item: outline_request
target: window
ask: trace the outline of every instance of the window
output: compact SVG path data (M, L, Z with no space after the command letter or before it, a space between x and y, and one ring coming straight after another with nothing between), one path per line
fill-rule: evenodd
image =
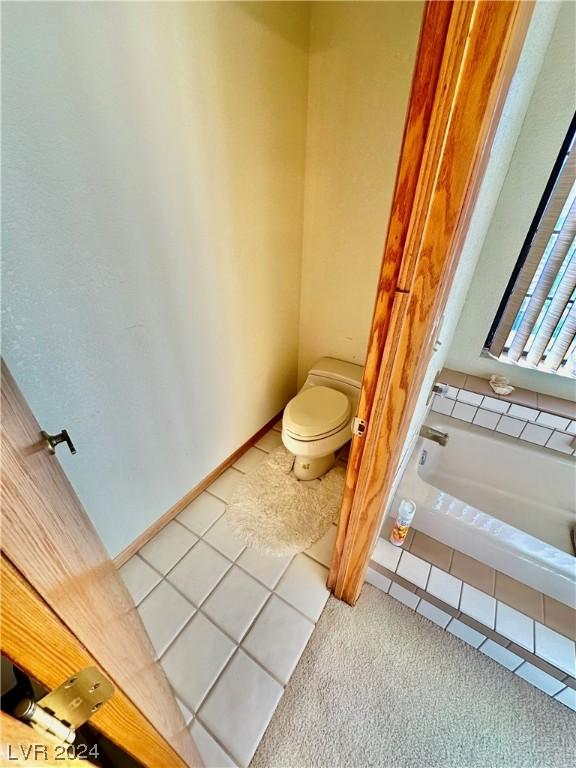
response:
M576 378L576 120L575 116L525 241L518 261L485 344L485 351L499 360Z

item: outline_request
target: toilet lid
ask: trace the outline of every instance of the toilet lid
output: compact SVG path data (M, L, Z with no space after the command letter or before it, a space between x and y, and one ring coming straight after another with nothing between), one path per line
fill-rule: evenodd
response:
M311 437L324 434L338 428L347 422L351 414L351 406L348 397L344 394L331 388L322 386L313 386L302 391L287 404L283 417L283 425L290 432L303 437Z

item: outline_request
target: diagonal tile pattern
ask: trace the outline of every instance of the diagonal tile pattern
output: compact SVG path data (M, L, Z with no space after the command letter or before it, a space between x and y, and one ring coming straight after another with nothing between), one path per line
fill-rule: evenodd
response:
M172 686L207 767L248 765L320 616L329 595L325 585L336 532L336 525L306 553L277 558L255 551L236 539L226 520L226 503L244 472L251 470L281 443L280 431L274 427L217 479L120 570L133 597L161 663Z
M162 574L166 574L197 541L197 537L177 521L171 521L149 542L143 546L139 553L147 563Z
M138 605L152 590L161 580L161 575L139 556L135 555L124 565L120 568L120 573L129 592L135 604Z
M228 572L205 603L203 607L203 612L224 630L236 642L240 642L265 603L270 593L266 588L235 565Z
M167 575L168 581L179 590L196 606L200 606L208 596L231 566L231 562L214 549L201 540Z
M147 630L158 657L165 651L195 612L194 606L187 600L171 585L164 579L143 601L138 607L138 611Z
M209 493L203 492L177 516L177 520L191 531L198 536L203 536L210 527L224 514L226 507L225 502Z
M220 742L228 746L230 751L240 766L248 765L258 745L283 693L283 687L245 653L240 648L212 691L200 713L201 718Z

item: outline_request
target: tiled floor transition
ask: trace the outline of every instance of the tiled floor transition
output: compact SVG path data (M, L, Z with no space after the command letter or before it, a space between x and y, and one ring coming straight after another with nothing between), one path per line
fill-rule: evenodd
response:
M267 556L247 548L233 536L223 517L227 500L239 479L282 443L278 424L207 489L120 569L160 659L207 767L248 766L329 596L325 584L336 530L335 526L305 554L281 558Z
M329 595L325 585L336 532L336 525L305 553L290 557L271 557L245 547L229 530L224 516L227 501L240 478L282 443L278 424L247 452L120 569L207 767L248 766L319 619ZM429 564L410 552L396 549L380 538L373 557L391 578L369 568L367 581L473 646L572 709L576 708L572 683L560 682L488 637L489 628L480 633L459 619L464 612L476 619L479 627L494 627L516 643L515 650L527 647L518 618L535 623L508 606L495 609L496 599ZM433 604L435 594L442 598L445 611ZM460 606L453 617L447 613L452 606ZM513 627L503 625L514 618ZM403 583L391 582L392 575ZM420 599L423 589L428 599Z
M566 636L508 605L495 596L473 586L462 579L472 578L486 588L493 588L498 579L493 570L490 580L481 570L490 571L488 567L456 552L459 561L458 568L453 568L454 563L443 566L451 568L450 574L413 554L413 545L423 535L415 531L408 551L394 546L384 538L378 538L367 575L367 581L499 663L534 686L568 707L576 710L576 644L573 638L574 626ZM435 552L429 549L428 557L440 554L440 543L429 540L436 548ZM453 573L459 573L463 578L457 578Z

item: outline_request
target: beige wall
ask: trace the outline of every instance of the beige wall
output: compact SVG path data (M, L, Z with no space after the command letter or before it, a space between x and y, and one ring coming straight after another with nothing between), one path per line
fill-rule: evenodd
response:
M160 3L12 3L3 5L3 199L4 203L3 354L43 427L52 432L67 426L79 450L75 457L59 452L59 458L111 554L115 555L284 406L296 386L308 52L308 6L300 3Z
M498 362L479 356L519 253L576 107L576 67L575 63L576 5L572 2L546 4L560 9L556 27L545 56L498 200L445 364L451 368L486 377L494 373L505 375L517 386L572 399L576 398L576 386L572 380L552 374Z
M423 9L422 3L389 2L369 3L320 3L312 3L310 41L309 103L306 161L305 205L300 334L299 371L301 380L317 358L327 355L362 364L365 358L374 299L388 220Z

